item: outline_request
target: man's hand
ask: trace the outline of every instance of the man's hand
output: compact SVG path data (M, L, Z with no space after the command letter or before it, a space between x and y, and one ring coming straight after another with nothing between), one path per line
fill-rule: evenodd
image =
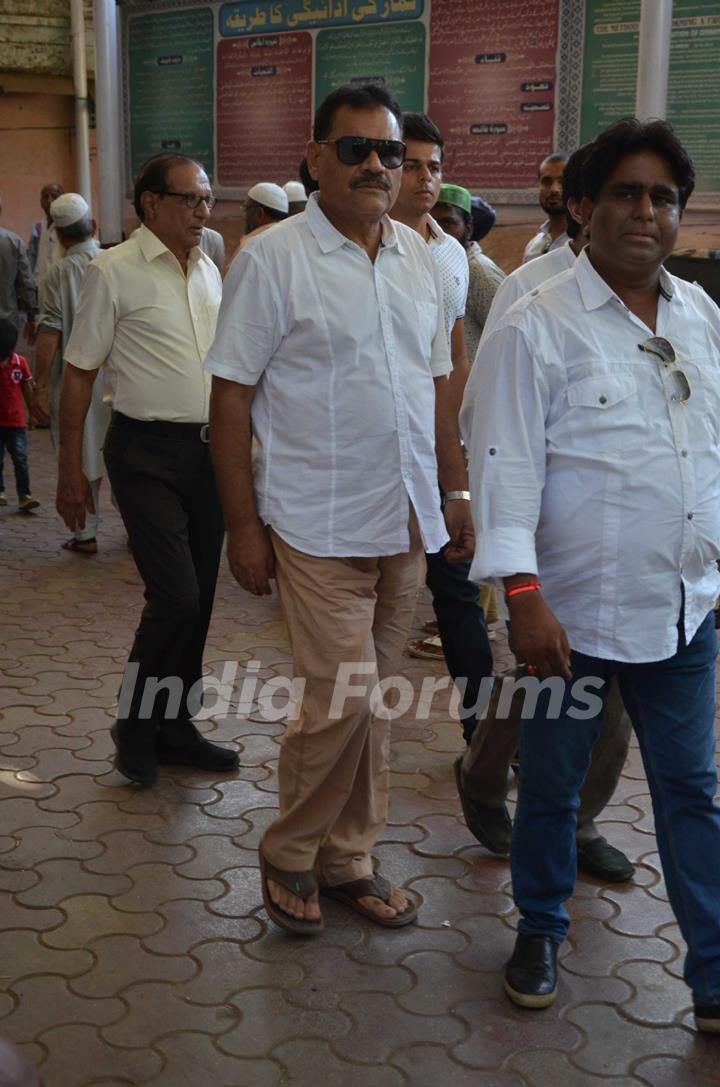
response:
M570 648L565 631L538 591L534 590L512 596L508 603L510 619L510 647L519 664L526 664L530 673L544 679L558 675L568 679L573 678L570 666Z
M229 565L232 575L242 588L255 595L271 595L270 579L275 578L275 567L274 556L267 528L258 518L242 529L228 532L227 549Z
M25 341L30 346L34 345L37 335L37 328L35 319L31 320L27 320L25 326Z
M475 545L475 535L472 520L470 502L460 499L455 499L446 502L444 508L444 518L450 541L445 551L444 555L448 562L457 563L470 561L474 555Z
M95 512L90 485L87 479L81 470L73 471L61 469L59 474L56 499L56 509L65 522L69 530L74 531L85 529L86 511Z

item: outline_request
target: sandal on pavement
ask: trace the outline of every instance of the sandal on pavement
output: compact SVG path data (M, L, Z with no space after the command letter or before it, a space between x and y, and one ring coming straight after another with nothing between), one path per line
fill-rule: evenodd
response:
M390 882L376 872L373 878L363 878L333 886L320 885L321 895L340 902L361 915L384 927L397 928L410 924L417 918L418 906L409 898L405 909L392 918L383 918L361 904L359 900L368 896L373 896L388 904L393 887Z
M62 550L76 552L80 554L93 555L97 553L97 544L95 538L81 541L73 537L61 545Z
M268 886L268 879L272 880L304 902L319 888L314 871L292 872L280 869L271 864L260 851L259 855L263 901L267 914L277 926L289 932L300 935L316 935L324 930L324 920L312 921L296 918L289 914L273 901Z

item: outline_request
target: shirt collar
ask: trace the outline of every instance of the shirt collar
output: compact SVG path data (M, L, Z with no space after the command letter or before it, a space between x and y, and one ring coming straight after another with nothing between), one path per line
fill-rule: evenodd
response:
M177 263L177 259L160 239L142 223L135 234L140 249L146 261L151 262L166 253L170 254ZM198 244L190 250L188 257L188 268L203 259L204 255Z
M308 200L304 214L310 230L318 245L323 253L330 253L340 248L347 243L354 244L332 224L320 208L318 200L318 193L311 193ZM397 247L398 252L403 256L404 250L395 224L386 214L381 221L382 233L381 248Z
M79 253L86 252L95 252L99 247L98 243L91 237L70 247L66 250L64 255L68 256Z
M599 308L610 300L618 297L613 290L594 268L591 262L586 248L581 253L575 262L574 268L579 289L586 310L591 311ZM671 277L665 268L661 266L659 287L661 295L667 300L673 299L674 289Z

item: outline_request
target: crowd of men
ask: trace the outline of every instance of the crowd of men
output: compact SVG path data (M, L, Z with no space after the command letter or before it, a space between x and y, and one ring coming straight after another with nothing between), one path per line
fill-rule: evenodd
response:
M647 774L667 892L688 948L685 970L699 1030L720 1032L720 865L720 810L716 805L714 710L716 639L712 610L720 585L720 312L704 292L665 271L694 182L693 164L668 124L620 120L573 154L553 153L539 167L540 201L549 218L526 248L523 266L506 278L480 249L477 213L488 216L463 186L443 180L444 138L427 115L402 113L384 89L371 85L336 89L318 108L304 166L311 195L297 183L258 182L247 192L247 235L228 263L207 225L215 200L202 164L168 153L147 162L134 184L138 231L114 249L98 252L89 207L77 194L55 194L46 215L65 257L44 273L37 355L38 409L52 420L59 451L57 509L73 533L70 550L93 551L100 478L107 473L145 589L145 605L130 654L113 736L117 768L132 781L151 786L164 763L229 773L238 766L238 752L207 740L195 725L205 643L225 534L230 571L243 590L265 596L276 583L303 692L284 734L279 763L279 812L259 845L263 900L270 919L289 933L322 933L321 897L333 898L377 924L396 929L414 921L419 903L375 866L372 853L387 817L390 721L368 693L397 670L423 579L431 590L440 649L461 695L461 723L467 749L454 766L466 821L488 850L509 855L520 924L504 987L516 1005L538 1009L552 1004L577 864L607 880L631 879L633 864L599 834L594 821L614 791L634 728ZM479 694L494 668L479 586L487 582L502 592L513 651L523 675L540 685L529 713L521 698L507 720ZM518 804L513 826L506 805L510 764L519 749Z

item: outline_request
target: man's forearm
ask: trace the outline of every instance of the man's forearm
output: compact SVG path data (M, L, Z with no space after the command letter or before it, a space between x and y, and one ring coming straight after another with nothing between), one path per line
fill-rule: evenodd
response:
M210 444L216 480L228 532L232 533L258 517L252 469L251 450L252 438L251 409L255 388L214 376L210 407Z
M91 402L93 386L98 370L87 371L80 369L68 363L65 368L61 390L59 418L60 439L59 460L60 472L82 470L82 444L85 419Z
M456 403L453 388L446 378L435 378L436 404L435 408L436 448L439 482L445 492L455 490L468 490L468 477L463 449L460 440Z
M60 333L56 331L42 330L38 332L36 343L35 374L34 372L36 388L43 390L48 385L53 361L57 350L60 338Z

